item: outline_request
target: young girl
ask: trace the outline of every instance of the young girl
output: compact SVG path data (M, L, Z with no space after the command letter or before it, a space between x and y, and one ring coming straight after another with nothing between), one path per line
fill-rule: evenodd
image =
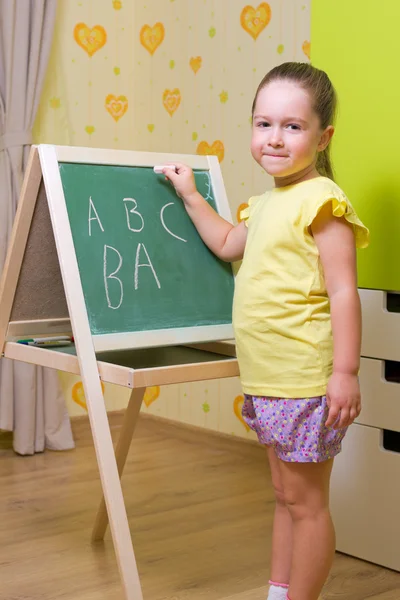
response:
M176 174L170 167L164 170L167 179L171 181L204 242L217 256L227 261L243 260L236 280L233 318L241 380L245 397L243 416L267 449L276 499L272 544L269 600L317 600L330 570L335 550L335 535L329 509L329 485L334 456L339 453L346 429L360 413L359 367L361 319L356 270L356 248L368 246L368 231L358 218L344 193L333 181L329 147L334 130L336 94L327 74L307 64L286 63L271 70L260 83L253 103L251 152L254 158L274 179L275 187L260 196L250 198L239 225L234 226L220 217L196 190L191 169L179 163Z

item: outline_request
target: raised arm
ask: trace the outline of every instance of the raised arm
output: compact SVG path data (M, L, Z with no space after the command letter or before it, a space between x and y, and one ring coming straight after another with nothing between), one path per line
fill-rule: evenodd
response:
M177 194L183 201L187 212L202 239L212 252L224 261L231 262L242 259L247 237L247 228L243 222L236 226L231 224L220 216L197 191L192 169L184 164L174 163L178 172L166 167L163 171L166 177L173 185Z

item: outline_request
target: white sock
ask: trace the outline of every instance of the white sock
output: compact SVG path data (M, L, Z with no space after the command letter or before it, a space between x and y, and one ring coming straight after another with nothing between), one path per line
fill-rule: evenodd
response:
M267 600L286 600L287 596L287 587L283 587L272 584L270 584L270 587L268 596Z

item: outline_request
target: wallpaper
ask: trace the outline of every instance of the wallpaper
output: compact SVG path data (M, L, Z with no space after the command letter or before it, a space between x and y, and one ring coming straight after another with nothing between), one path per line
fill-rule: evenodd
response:
M219 159L234 221L249 197L271 187L271 179L254 162L249 151L251 105L258 83L270 68L287 60L309 61L310 53L310 0L272 0L252 5L240 0L60 0L51 58L34 132L36 142L95 147L198 154L215 154ZM237 378L147 389L142 410L159 416L237 436L255 438L241 418L242 395ZM86 406L81 380L70 375L60 374L71 416L84 413ZM125 407L130 391L106 384L104 391L108 411Z

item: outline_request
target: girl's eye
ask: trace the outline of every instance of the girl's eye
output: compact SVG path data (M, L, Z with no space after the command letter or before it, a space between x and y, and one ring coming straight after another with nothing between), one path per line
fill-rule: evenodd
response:
M266 128L264 127L268 127L271 125L267 122L259 122L257 125L257 127Z
M296 124L289 124L288 127L289 128L293 130L300 130L300 126Z

